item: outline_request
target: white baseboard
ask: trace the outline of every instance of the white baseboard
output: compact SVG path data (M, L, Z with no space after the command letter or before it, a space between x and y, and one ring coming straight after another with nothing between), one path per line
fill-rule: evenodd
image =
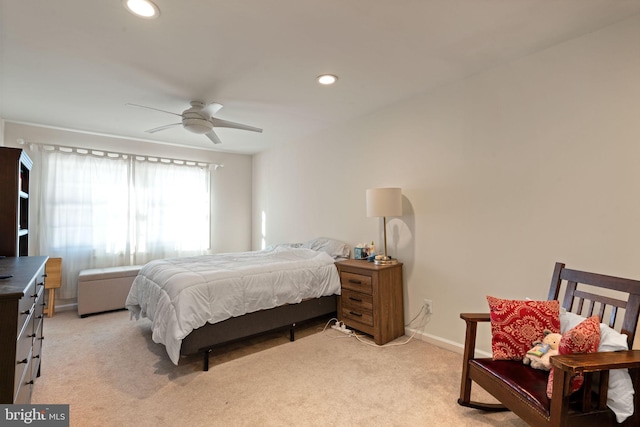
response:
M405 335L410 336L415 333L415 338L434 345L447 350L452 351L459 354L463 354L464 348L464 344L448 340L438 336L433 335L413 329L407 328L405 334ZM476 357L492 357L492 354L484 351L476 350Z
M62 311L69 311L73 310L77 311L77 308L78 304L76 303L68 303L70 304L57 305L56 303L55 307L55 311L57 312Z

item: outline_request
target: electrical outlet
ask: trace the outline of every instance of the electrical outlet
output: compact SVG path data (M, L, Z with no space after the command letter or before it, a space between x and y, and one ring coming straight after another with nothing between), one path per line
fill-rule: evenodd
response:
M429 299L424 299L424 301L423 302L426 314L433 314L433 301Z

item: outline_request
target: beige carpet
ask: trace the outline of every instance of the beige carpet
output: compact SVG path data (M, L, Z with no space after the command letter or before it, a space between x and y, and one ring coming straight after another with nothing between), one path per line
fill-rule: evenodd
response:
M295 342L288 342L288 332L282 331L243 343L226 346L211 356L209 372L203 372L201 358L183 359L178 367L171 363L162 345L152 343L149 320L131 321L125 311L99 315L82 319L74 312L66 311L46 319L42 374L35 384L32 403L45 404L61 403L70 404L71 426L451 426L488 426L521 427L527 425L510 413L486 414L457 405L460 378L461 356L417 340L401 346L372 347L331 329L321 332L325 322L309 325L298 334ZM406 337L398 339L395 343L406 341Z

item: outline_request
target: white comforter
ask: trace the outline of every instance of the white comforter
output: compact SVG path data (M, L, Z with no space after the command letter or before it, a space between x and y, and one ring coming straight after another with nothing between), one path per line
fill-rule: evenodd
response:
M214 323L252 312L292 303L298 303L306 299L336 294L340 294L340 282L333 258L326 253L307 249L277 247L269 250L209 255L151 261L143 267L134 281L125 305L135 318L148 317L152 322L152 338L154 342L164 344L172 362L178 363L182 341L191 331L208 323Z

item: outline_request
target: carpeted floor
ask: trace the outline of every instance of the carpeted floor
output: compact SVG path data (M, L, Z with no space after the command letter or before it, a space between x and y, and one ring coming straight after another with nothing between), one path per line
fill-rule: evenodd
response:
M71 426L422 426L485 426L522 427L527 425L509 412L488 414L456 405L460 380L461 356L415 339L404 345L374 347L330 329L322 331L326 321L316 322L299 331L295 342L289 342L287 330L223 347L210 356L210 371L203 373L201 357L182 359L179 366L172 365L163 347L151 340L149 320L131 321L126 311L103 314L82 319L73 311L65 311L45 320L45 335L41 376L35 383L32 403L42 404L69 403ZM406 341L404 336L393 343Z

